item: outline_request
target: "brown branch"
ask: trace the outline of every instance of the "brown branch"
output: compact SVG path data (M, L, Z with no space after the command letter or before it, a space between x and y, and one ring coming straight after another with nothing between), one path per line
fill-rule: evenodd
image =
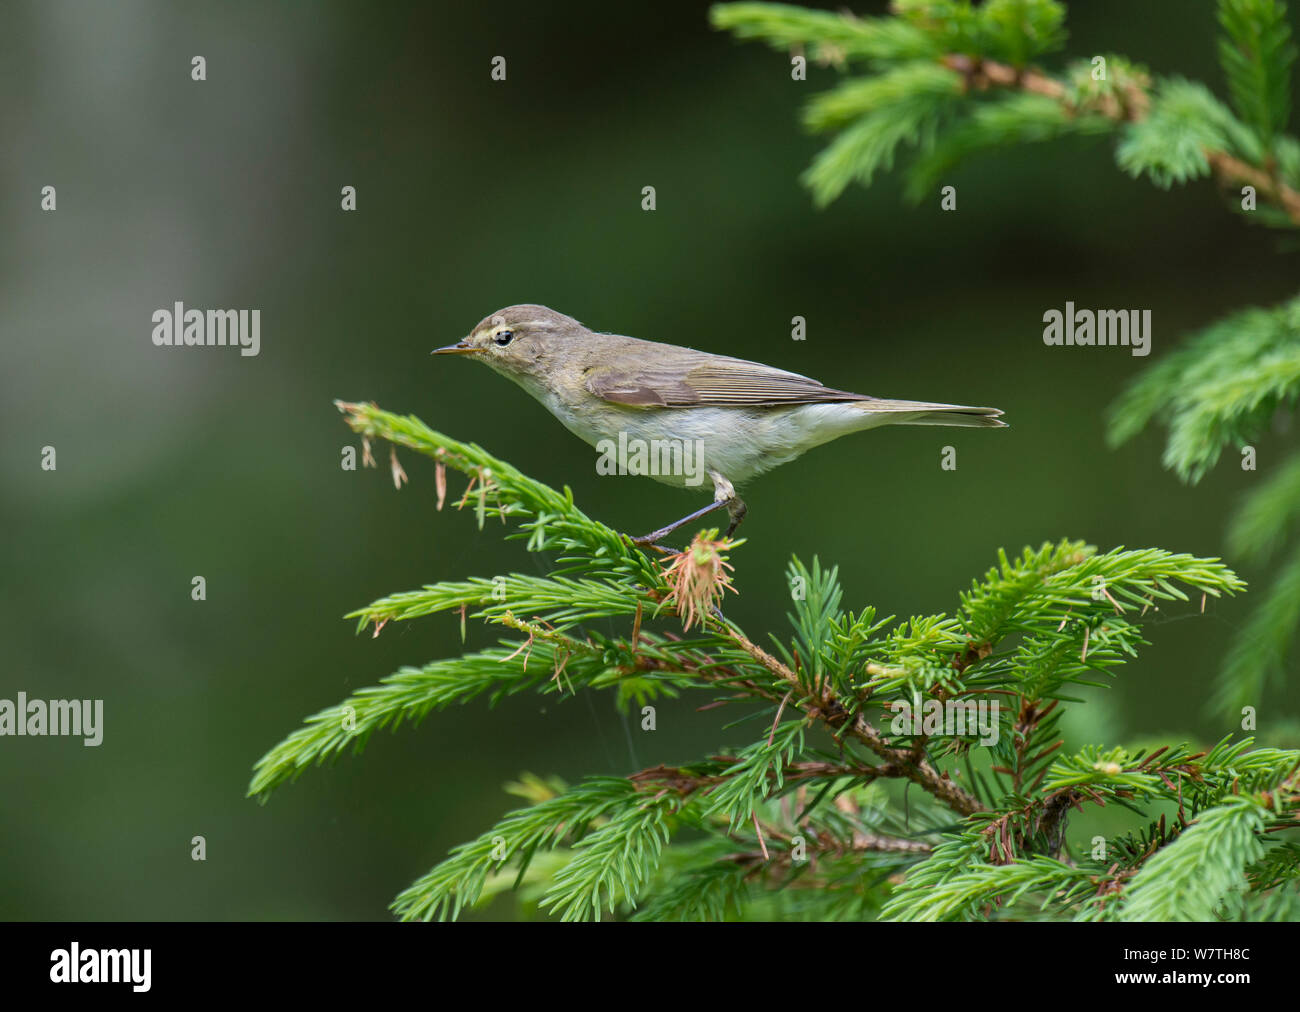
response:
M1206 149L1204 154L1216 174L1225 185L1235 181L1253 186L1257 191L1282 207L1293 222L1300 225L1300 193L1289 187L1274 175L1221 151Z
M871 833L855 833L852 845L836 840L828 840L821 849L810 852L809 860L814 861L818 857L842 857L853 854L878 853L906 854L924 856L932 852L932 846L924 841L911 840ZM794 863L790 850L782 849L770 855L756 851L742 851L726 855L721 859L742 866L752 866L755 871L775 866L787 867ZM823 882L812 882L810 888L829 888L828 884ZM773 830L769 827L767 831L771 835Z
M660 765L632 773L627 779L647 787L665 787L685 797L699 791L706 793L729 778L724 774L702 774L692 773L682 768ZM767 777L774 785L779 781L788 783L845 776L871 780L880 775L878 767L841 764L819 761L788 763L781 768L779 778L776 769L768 770ZM733 765L737 760L730 756L712 756L712 761Z
M963 54L950 54L942 58L943 65L962 74L968 88L987 90L994 88L1014 89L1047 97L1059 102L1072 114L1083 112L1097 113L1117 122L1138 122L1146 118L1150 107L1150 97L1146 90L1134 84L1125 88L1122 102L1110 94L1085 107L1077 108L1070 102L1068 90L1062 82L1034 69L1020 69L993 61L975 59ZM1220 184L1244 183L1254 187L1258 193L1280 207L1295 224L1300 225L1300 192L1288 186L1274 173L1248 163L1222 150L1205 148L1203 154Z
M847 711L827 688L819 698L813 698L806 712L826 724L833 733L846 733L857 739L886 761L886 765L875 767L878 775L901 776L915 783L956 812L966 816L984 809L978 800L936 769L926 760L913 754L911 750L890 745L875 727L859 713L850 720ZM795 673L778 659L749 640L741 633L729 627L722 627L722 631L746 653L775 676L795 688L804 690Z

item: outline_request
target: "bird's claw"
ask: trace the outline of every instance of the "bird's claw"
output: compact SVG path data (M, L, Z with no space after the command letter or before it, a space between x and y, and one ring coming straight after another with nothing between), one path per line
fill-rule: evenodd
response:
M659 544L657 535L662 537L661 532L653 532L650 534L639 537L634 537L624 534L623 536L629 544L642 549L648 548L667 555L681 554L675 549Z

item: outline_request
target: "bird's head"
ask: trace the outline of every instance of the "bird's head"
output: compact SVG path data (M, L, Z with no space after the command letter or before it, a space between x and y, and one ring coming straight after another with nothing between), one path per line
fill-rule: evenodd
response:
M455 344L436 349L432 354L463 355L474 357L498 371L514 378L544 375L550 366L552 359L588 331L578 321L540 305L522 304L501 309L480 321L465 338Z

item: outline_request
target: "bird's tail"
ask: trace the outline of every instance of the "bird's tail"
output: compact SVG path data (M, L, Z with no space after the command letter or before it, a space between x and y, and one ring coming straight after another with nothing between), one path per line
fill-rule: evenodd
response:
M874 414L886 416L883 420L895 424L918 425L939 425L965 427L1007 427L1007 423L1000 420L1002 410L994 408L898 400L872 399L861 403L862 407ZM893 419L887 417L895 414L900 417Z

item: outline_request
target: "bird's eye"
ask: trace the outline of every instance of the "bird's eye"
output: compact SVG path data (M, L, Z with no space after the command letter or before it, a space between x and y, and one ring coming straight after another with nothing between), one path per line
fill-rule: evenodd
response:
M513 331L507 330L502 330L495 334L493 338L495 344L502 347L506 346L511 343L514 337Z

